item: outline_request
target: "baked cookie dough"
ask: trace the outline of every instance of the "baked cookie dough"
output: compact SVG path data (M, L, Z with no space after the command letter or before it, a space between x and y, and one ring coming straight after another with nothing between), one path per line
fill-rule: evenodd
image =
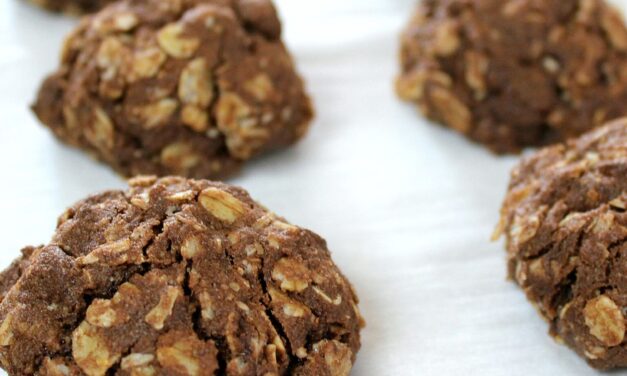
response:
M528 298L550 325L550 334L567 344L587 360L593 367L605 369L627 366L627 343L625 337L627 305L627 118L597 129L569 142L546 148L525 159L513 170L509 189L501 212L502 218L496 234L505 233L509 275L525 291Z
M116 0L27 0L30 2L48 10L56 12L60 12L77 15L94 12L115 1Z
M397 81L397 91L401 98L416 104L426 116L455 130L499 153L516 152L526 146L546 144L578 135L605 122L627 114L627 29L620 14L603 0L423 0L402 36L401 59L402 71Z
M225 176L245 161L263 152L291 144L305 134L312 115L311 105L291 59L281 40L281 26L270 0L123 0L107 7L95 15L85 18L67 39L63 48L60 69L45 80L33 107L37 116L61 141L88 151L127 177L137 174L176 175L201 178Z
M289 224L252 200L244 190L219 183L179 178L138 177L131 180L128 191L110 191L87 198L66 211L59 219L56 233L48 245L25 249L24 256L1 276L3 287L7 280L13 283L0 304L0 365L11 375L245 375L348 375L360 345L359 333L363 323L357 307L358 300L351 286L332 261L324 240L312 232Z

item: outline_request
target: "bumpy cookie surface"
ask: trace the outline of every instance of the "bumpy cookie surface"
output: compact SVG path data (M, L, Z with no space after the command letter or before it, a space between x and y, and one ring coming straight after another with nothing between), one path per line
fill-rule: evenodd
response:
M562 340L587 359L592 366L600 368L627 367L627 344L625 338L627 303L627 119L619 120L597 129L567 143L546 148L525 159L513 170L511 183L502 210L501 222L497 234L502 232L506 236L509 276L524 289L528 298L550 324L550 333Z
M94 12L115 1L116 0L27 0L32 3L51 11L68 13L69 14L80 14Z
M25 248L24 255L1 276L4 297L0 305L0 365L12 375L247 375L345 375L349 373L360 345L359 332L363 322L357 308L357 298L350 285L331 260L324 240L311 232L289 224L253 201L243 189L203 180L140 177L132 180L129 191L111 191L87 198L66 211L59 219L57 231L47 246Z
M402 70L397 82L397 91L401 97L416 104L429 117L500 153L518 151L525 146L545 144L580 134L607 121L627 114L627 30L619 13L601 0L424 0L402 36L401 58Z
M263 152L293 143L305 133L312 115L311 105L291 59L280 39L281 27L272 3L268 0L123 0L107 7L95 15L85 18L67 39L63 48L60 69L45 80L33 108L39 119L63 141L86 150L127 176L138 174L175 175L206 178L226 175L243 161Z

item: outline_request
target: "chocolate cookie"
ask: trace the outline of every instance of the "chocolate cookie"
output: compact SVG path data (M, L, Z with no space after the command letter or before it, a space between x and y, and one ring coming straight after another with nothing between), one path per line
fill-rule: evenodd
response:
M504 233L506 237L509 276L524 289L528 298L550 324L550 333L582 355L593 367L606 369L627 366L627 343L625 337L627 305L627 119L621 119L595 130L569 142L546 148L523 160L513 171L510 185L502 210L501 222L496 234Z
M498 153L515 152L526 146L545 144L578 135L605 122L627 114L627 29L619 13L602 0L424 0L402 36L401 58L402 70L397 82L397 91L401 98L416 103L425 115L452 128Z
M292 225L253 201L244 190L211 181L168 178L139 177L130 181L130 190L107 192L87 198L66 211L59 219L56 233L49 245L25 249L23 257L1 276L1 286L12 284L0 304L0 365L12 375L246 375L348 375L360 345L359 332L363 322L357 308L357 298L351 286L332 261L324 240L312 232Z
M30 2L48 10L56 12L61 12L71 14L81 14L94 12L115 1L116 0L29 0Z
M166 175L171 174L193 177L215 177L227 175L242 162L263 152L292 144L305 133L312 115L312 108L292 61L281 40L281 27L272 3L267 0L122 0L83 20L67 39L63 48L61 68L44 81L33 109L38 117L62 141L85 150L112 166L123 175L146 174Z

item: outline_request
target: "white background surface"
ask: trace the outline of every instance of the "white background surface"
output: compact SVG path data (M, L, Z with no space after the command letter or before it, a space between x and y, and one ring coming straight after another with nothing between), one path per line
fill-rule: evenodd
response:
M245 187L259 201L296 224L310 228L327 239L336 262L354 284L361 298L360 309L368 322L353 375L594 375L585 362L546 335L547 327L517 288L505 279L505 259L502 244L489 241L515 157L498 158L453 133L425 122L412 107L398 101L393 92L393 80L397 70L398 35L414 7L414 0L278 0L287 42L315 100L317 116L307 137L297 146L252 162L231 183ZM46 243L53 232L57 217L67 206L89 194L108 189L124 187L124 181L105 166L57 142L37 121L28 108L44 75L56 68L61 40L77 20L50 14L17 0L0 0L0 227L2 243L0 266L6 267L24 245ZM627 1L614 1L627 10Z

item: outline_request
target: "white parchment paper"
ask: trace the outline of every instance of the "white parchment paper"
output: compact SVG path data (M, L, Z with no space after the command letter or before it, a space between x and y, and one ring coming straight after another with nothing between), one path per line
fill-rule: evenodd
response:
M296 146L250 163L231 183L245 187L259 201L296 224L309 228L326 238L336 262L354 284L361 299L362 312L368 322L353 375L596 375L581 359L546 335L547 327L516 286L506 281L503 245L489 241L515 157L496 157L461 137L422 119L412 107L398 101L393 92L393 81L397 71L398 34L413 10L415 0L279 0L277 4L284 23L284 35L315 101L317 116L307 137ZM107 167L56 141L37 121L28 108L43 77L57 66L61 40L78 20L45 12L19 0L0 0L0 191L1 267L7 266L23 246L49 242L58 215L73 202L98 191L124 187L124 182ZM627 0L614 2L627 10Z

